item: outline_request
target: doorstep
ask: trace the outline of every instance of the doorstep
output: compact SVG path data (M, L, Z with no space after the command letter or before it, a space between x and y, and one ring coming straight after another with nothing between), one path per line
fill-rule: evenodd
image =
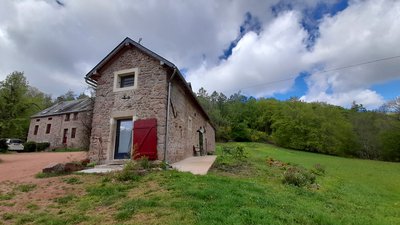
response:
M124 165L122 164L102 164L104 165L99 165L94 167L94 168L87 169L79 171L77 172L82 173L108 173L116 171L120 171L123 169Z
M213 155L206 155L208 156L204 156L190 157L178 162L171 164L171 167L179 171L184 172L189 172L196 175L203 175L207 174L208 171L214 162L217 156Z

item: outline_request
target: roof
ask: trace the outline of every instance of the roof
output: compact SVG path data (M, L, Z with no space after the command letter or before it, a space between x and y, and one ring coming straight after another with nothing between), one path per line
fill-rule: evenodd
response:
M213 127L210 118L207 113L201 105L191 87L185 79L177 67L171 62L154 52L134 41L128 37L127 37L116 47L103 59L91 70L85 75L85 80L90 82L88 84L95 86L97 84L96 80L91 77L94 75L96 75L99 70L121 50L127 45L131 45L136 47L143 52L148 55L158 60L170 68L176 70L177 77L182 81L184 87L199 108L210 122Z
M83 98L85 99L80 99L69 101L63 101L56 104L32 116L31 118L45 117L64 114L77 112L86 111L91 109L91 102L90 98Z

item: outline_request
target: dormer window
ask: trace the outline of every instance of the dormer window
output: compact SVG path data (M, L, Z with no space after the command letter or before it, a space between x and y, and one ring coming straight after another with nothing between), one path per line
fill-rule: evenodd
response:
M123 91L136 89L137 87L137 82L139 70L138 68L132 68L134 69L130 69L122 70L114 72L114 86L113 88L114 92L119 91Z

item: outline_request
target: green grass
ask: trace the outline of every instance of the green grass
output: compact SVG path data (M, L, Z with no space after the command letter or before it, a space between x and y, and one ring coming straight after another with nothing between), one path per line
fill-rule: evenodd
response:
M52 152L74 152L85 151L79 148L57 148L52 150L54 151Z
M15 189L22 192L29 192L35 189L36 188L36 184L20 184L22 185L18 185Z
M400 224L400 164L376 161L343 158L312 153L288 150L265 144L251 143L243 143L247 157L240 160L227 156L219 156L214 166L207 176L197 176L172 170L149 173L143 177L132 179L118 179L120 175L82 175L78 178L73 177L62 179L66 184L74 184L73 188L82 188L85 192L77 196L73 191L62 197L52 200L53 207L41 208L33 207L29 213L0 213L3 220L17 224L176 224L198 224L202 225L223 224L368 224ZM315 177L319 188L309 186L299 187L282 183L284 170L297 165L309 170L323 167L324 171ZM221 155L221 145L237 145L237 143L218 144L217 154ZM273 166L269 165L267 160L271 158L279 163ZM3 199L15 200L18 196L10 197L4 194Z

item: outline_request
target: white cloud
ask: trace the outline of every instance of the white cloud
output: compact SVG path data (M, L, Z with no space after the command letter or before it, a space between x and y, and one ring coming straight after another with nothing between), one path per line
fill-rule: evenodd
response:
M400 55L399 41L400 39L400 1L384 0L378 0L374 1L352 1L349 7L343 11L332 17L325 17L321 22L319 27L320 35L315 44L313 51L305 56L305 60L311 64L318 64L323 65L325 69L341 67L371 60ZM307 81L309 90L307 94L301 98L304 100L311 101L326 101L333 104L337 104L346 106L350 105L353 100L368 106L375 107L383 103L383 97L369 89L372 85L381 83L400 78L400 68L399 59L394 59L355 67L324 74L318 73L312 74Z
M3 2L0 11L0 79L15 70L24 71L31 84L45 91L58 95L70 89L81 91L70 84L79 80L83 83L83 76L88 72L87 65L94 66L121 41L127 36L135 40L143 38L142 44L170 60L180 67L185 68L197 67L205 57L209 64L216 63L223 51L238 34L239 27L243 20L245 13L249 11L259 15L264 21L272 16L268 11L270 6L274 1L266 3L237 1L187 1L177 2L172 0L166 1L109 1L89 0L85 1L75 0L65 1L65 7L61 7L54 1L35 1L31 0L11 1ZM53 74L65 74L64 82L51 83Z
M223 60L217 66L208 66L205 62L198 70L189 71L187 79L192 82L195 90L203 86L210 91L216 90L224 92L228 94L241 90L245 93L253 95L258 97L286 91L292 86L294 79L290 79L299 73L304 66L301 57L305 52L305 43L302 41L308 36L299 23L299 15L292 11L280 15L270 23L265 25L259 35L253 32L249 32L238 42L231 55L227 60ZM274 85L261 85L272 81L287 79L287 81L274 83Z

